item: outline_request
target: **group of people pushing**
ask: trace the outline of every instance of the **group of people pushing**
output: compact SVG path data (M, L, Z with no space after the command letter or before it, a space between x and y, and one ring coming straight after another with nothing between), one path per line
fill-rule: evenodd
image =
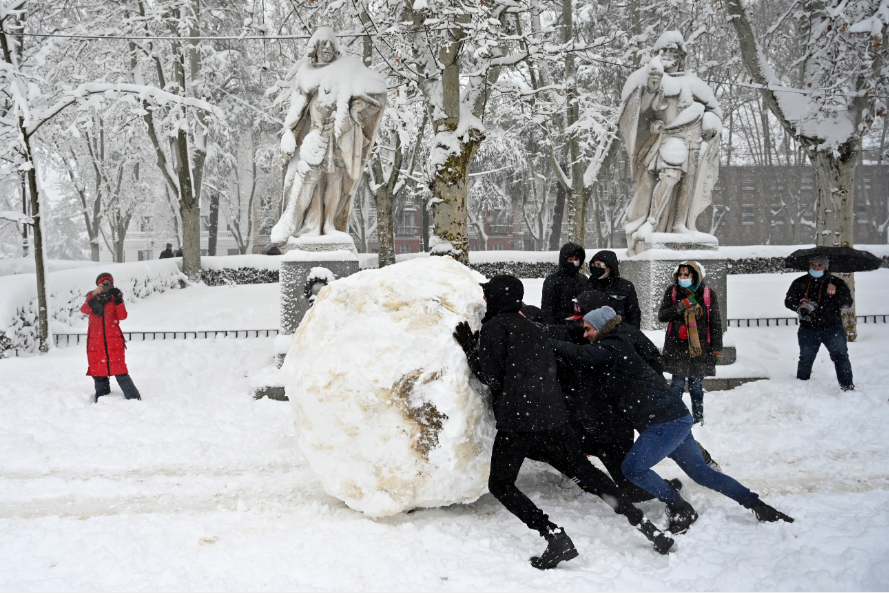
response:
M491 388L497 431L492 453L488 490L511 512L547 541L546 551L530 560L537 569L548 569L579 555L568 535L514 485L525 458L548 463L590 493L601 498L649 539L659 553L667 554L675 540L661 531L633 504L654 498L666 504L670 534L683 534L699 516L683 495L679 479L666 481L650 468L669 456L694 482L725 495L753 512L760 521L794 520L765 503L757 494L712 466L690 432L694 422L703 421L702 377L712 375L723 345L717 294L705 285L703 269L694 262L681 263L666 291L658 318L668 324L664 355L639 329L641 312L633 283L621 278L615 253L603 250L593 257L590 280L579 272L586 256L582 247L569 243L561 249L559 272L545 279L541 313L523 304L524 288L518 277L499 275L482 285L487 306L480 331L473 332L467 322L459 323L454 333L475 376ZM681 399L687 380L692 398L692 414ZM588 456L599 457L610 476L590 463ZM665 370L673 374L672 384L663 377Z

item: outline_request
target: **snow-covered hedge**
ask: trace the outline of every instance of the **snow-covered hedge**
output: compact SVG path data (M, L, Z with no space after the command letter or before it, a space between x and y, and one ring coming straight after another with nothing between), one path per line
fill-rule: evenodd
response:
M201 258L202 268L202 281L209 286L272 283L279 282L280 256L273 256L257 254L229 256L205 256Z
M95 280L99 273L110 273L114 278L115 286L121 290L128 302L141 299L156 293L183 286L186 278L179 270L177 260L170 259L118 264L102 264L47 273L47 279L52 326L63 328L73 320L83 315L80 310L88 292L96 288ZM35 273L0 276L0 358L14 356L19 353L34 352L37 348L38 311Z
M239 256L202 257L202 280L209 285L270 283L279 282L280 256L243 255ZM469 267L489 278L499 274L508 274L523 278L543 278L557 270L558 251L471 251ZM750 274L783 272L783 259L795 250L812 246L734 246L720 247L720 253L728 258L729 274ZM889 268L889 245L862 245L857 247L872 252L883 260L882 267ZM360 270L378 268L378 258L376 254L358 254ZM426 253L413 253L395 256L397 262L430 256ZM615 249L620 260L627 259L625 249ZM599 249L587 249L588 259L596 253Z
M35 265L33 256L25 258L18 258L0 259L0 276L34 273ZM74 268L87 267L101 265L99 262L85 261L62 260L46 260L46 268L48 272L52 272Z

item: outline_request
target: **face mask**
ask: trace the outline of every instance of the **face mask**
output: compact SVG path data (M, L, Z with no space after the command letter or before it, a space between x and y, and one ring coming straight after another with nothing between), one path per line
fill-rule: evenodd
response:
M590 270L590 276L594 279L599 279L603 277L606 272L606 269L593 266Z
M581 262L577 261L573 262L573 263L576 268L579 268L581 266Z
M823 270L813 270L809 269L809 274L815 278L819 278L823 276L824 272Z
M679 279L678 281L679 285L683 288L690 288L692 285L692 279Z

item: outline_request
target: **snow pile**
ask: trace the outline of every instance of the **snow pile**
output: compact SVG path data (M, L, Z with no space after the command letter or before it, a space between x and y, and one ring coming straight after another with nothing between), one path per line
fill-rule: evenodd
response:
M477 329L485 308L478 275L449 257L414 260L342 278L324 288L296 332L282 369L283 381L294 412L300 449L327 493L372 517L382 517L419 507L433 507L472 502L485 493L494 428L483 387L471 375L463 353L452 336L453 328L464 319Z
M95 289L98 272L109 272L114 278L115 286L122 291L127 302L147 297L152 294L178 287L186 278L180 271L174 259L121 264L103 264L101 268L93 266L71 269L47 274L48 293L51 319L67 327L81 323L85 316L79 312L88 292ZM0 277L0 359L20 353L36 351L38 330L36 279L34 274L22 274Z

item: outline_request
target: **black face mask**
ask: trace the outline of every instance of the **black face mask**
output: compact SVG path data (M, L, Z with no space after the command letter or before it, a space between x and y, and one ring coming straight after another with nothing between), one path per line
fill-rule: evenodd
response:
M602 278L601 277L606 273L606 269L595 266L590 267L590 277L597 280Z

